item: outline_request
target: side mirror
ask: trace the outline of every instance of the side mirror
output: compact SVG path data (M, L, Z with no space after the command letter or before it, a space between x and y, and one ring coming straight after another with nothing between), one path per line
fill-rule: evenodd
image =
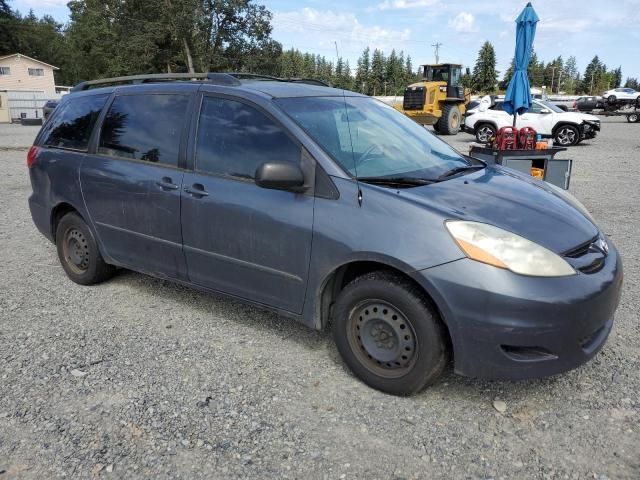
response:
M302 170L298 165L287 162L267 162L262 164L256 169L255 176L255 181L257 185L263 188L280 190L297 191L301 191L304 186L304 176Z
M551 110L547 109L541 109L540 112L542 114L547 114L551 113Z

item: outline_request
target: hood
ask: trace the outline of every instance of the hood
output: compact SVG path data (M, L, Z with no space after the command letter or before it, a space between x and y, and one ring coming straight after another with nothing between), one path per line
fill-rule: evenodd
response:
M515 171L498 166L489 166L480 171L464 175L439 183L399 191L400 195L407 199L421 204L426 208L437 210L447 219L461 219L487 223L517 234L541 245L557 253L566 252L594 238L598 233L597 227L579 211L543 182Z
M588 114L576 112L565 112L556 114L562 118L562 120L566 120L571 121L576 123L580 123L583 121L595 121L600 122L600 119L596 116Z

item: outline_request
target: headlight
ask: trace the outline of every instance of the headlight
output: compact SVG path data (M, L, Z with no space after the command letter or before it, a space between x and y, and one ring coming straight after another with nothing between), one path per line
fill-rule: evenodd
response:
M554 277L567 276L576 274L575 270L561 257L549 250L520 236L491 225L477 222L465 221L447 221L445 225L456 242L468 258L500 268L508 269L515 273L523 275L545 277Z

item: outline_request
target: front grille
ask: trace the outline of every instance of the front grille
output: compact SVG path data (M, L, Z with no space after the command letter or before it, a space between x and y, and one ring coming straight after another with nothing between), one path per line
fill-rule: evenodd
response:
M403 109L406 110L422 110L424 105L425 95L425 87L407 87L404 92Z
M604 266L607 253L598 246L598 242L600 241L600 237L597 236L592 239L564 253L563 255L568 262L577 270L586 274L592 274L601 270Z
M575 258L579 258L587 254L592 244L597 241L598 237L597 236L592 239L564 253L565 257Z

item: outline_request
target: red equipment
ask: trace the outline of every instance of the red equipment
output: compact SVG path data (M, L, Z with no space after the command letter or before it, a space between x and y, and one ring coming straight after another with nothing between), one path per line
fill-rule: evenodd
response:
M518 129L512 126L506 126L499 129L496 135L494 146L495 150L514 150L518 148L517 143Z
M535 150L536 144L537 132L533 128L529 127L524 127L519 130L518 139L518 148L526 150Z

